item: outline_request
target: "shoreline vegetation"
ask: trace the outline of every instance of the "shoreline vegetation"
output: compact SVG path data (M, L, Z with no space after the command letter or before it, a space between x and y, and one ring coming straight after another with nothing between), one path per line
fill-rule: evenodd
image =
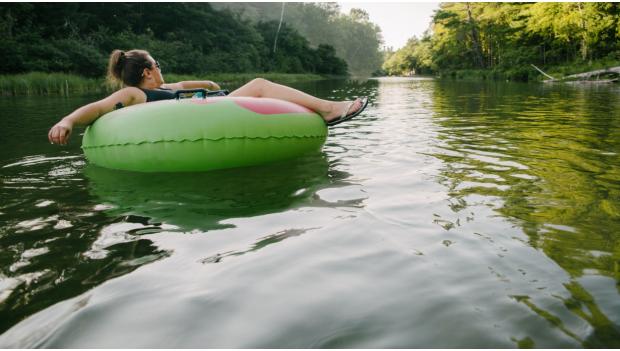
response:
M435 77L448 78L460 80L482 80L511 81L532 82L541 83L549 79L542 74L538 72L530 65L505 70L499 69L460 69L440 71ZM559 80L568 76L586 72L611 68L620 66L620 60L601 59L586 63L574 63L541 67L545 72Z
M168 82L208 79L223 83L241 83L259 77L286 84L291 82L347 77L432 75L443 79L542 82L551 77L563 82L587 77L586 81L612 82L620 79L617 69L598 75L597 71L620 66L620 4L605 2L520 3L512 2L491 3L449 2L440 3L432 18L429 28L420 38L413 36L398 51L384 45L381 30L364 10L354 8L344 15L337 3L253 3L11 3L0 7L0 51L9 59L0 66L0 95L62 95L111 92L114 88L106 85L102 72L113 49L145 48L161 63Z
M74 74L58 73L31 72L19 74L0 75L0 96L13 96L50 95L67 96L94 93L110 93L117 89L106 83L105 78L90 78ZM240 85L257 77L265 78L278 83L287 84L298 82L305 82L329 79L339 79L346 78L346 76L329 76L313 74L304 74L272 73L217 73L206 76L166 74L167 81L172 82L187 80L198 80L209 79L225 85L230 84ZM511 81L511 75L515 72L506 72L491 70L470 70L463 70L443 71L436 75L429 76L441 79ZM558 78L593 70L620 66L620 61L603 60L581 65L576 64L548 67L546 72ZM539 78L531 81L541 83L547 78L540 74ZM526 68L533 71L533 68Z
M0 75L0 95L5 96L34 95L53 95L66 96L93 93L110 93L117 89L108 85L104 77L100 78L90 78L74 74L60 73L31 72L29 73ZM321 80L341 77L312 74L271 73L216 73L205 76L169 74L165 76L167 81L172 82L187 80L212 80L224 85L232 83L240 85L256 77L262 77L278 83L289 84L289 83Z
M546 79L533 65L556 78L620 66L620 7L619 3L599 2L538 2L534 3L504 2L495 3L445 2L440 4L433 16L431 25L420 39L413 35L401 49L387 48L384 52L384 62L378 75L436 74L446 78L463 79L487 79L517 81L542 81Z
M323 76L368 75L382 64L380 28L370 21L366 12L355 8L345 15L335 3L245 3L9 3L0 7L0 52L9 59L0 66L0 75L28 74L32 72L63 72L100 80L111 52L116 49L126 50L139 49L147 50L159 61L167 77L169 72L207 79L218 80L213 74L243 74L268 77L263 72L302 75L310 74ZM60 83L44 82L43 87L21 83L10 83L28 91L72 91L71 80L66 76ZM92 90L91 83L84 83L88 90Z
M51 95L66 96L93 93L110 93L117 89L107 84L105 78L93 78L67 73L56 73L31 72L27 73L0 75L0 96L41 95ZM267 73L216 73L203 76L183 74L166 74L166 80L170 82L189 80L202 80L207 79L215 81L221 85L231 84L240 85L258 76L279 83L285 84L323 80L348 78L350 76L323 75L304 73L299 74L266 72ZM512 71L505 71L485 69L468 69L440 71L436 74L412 75L416 76L429 76L441 79L465 80L520 81L511 78L521 70L528 70L522 73L530 76L537 75L537 79L529 79L530 82L543 83L547 78L530 67L520 67ZM620 60L599 60L584 64L570 64L545 67L545 71L558 79L583 72L620 66Z

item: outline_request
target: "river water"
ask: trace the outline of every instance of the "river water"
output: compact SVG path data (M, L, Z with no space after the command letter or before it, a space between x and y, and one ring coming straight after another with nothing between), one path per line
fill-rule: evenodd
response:
M383 78L365 81L321 81L294 86L324 98L341 99L368 94L371 102L364 115L333 128L321 153L273 165L193 174L143 174L108 170L89 165L81 154L79 129L68 147L50 146L46 138L48 128L62 116L98 96L16 98L0 97L0 347L147 347L292 348L333 347L378 348L419 347L438 348L537 347L541 348L620 347L620 87L441 81L421 78Z

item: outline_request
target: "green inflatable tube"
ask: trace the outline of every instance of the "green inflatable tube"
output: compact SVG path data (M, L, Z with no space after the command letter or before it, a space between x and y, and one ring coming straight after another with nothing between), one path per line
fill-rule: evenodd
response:
M296 104L276 99L243 97L214 97L205 99L166 100L135 105L108 113L87 128L83 137L82 148L87 159L95 165L113 169L147 172L178 172L201 171L257 165L296 157L320 150L327 137L327 128L322 118L314 112Z

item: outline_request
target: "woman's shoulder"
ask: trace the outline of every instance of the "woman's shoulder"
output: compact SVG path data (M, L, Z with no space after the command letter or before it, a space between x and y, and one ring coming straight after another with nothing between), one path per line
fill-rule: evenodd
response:
M144 94L144 91L138 87L128 86L129 87L124 87L121 89L116 92L118 92L124 94Z
M140 89L136 87L124 87L114 93L109 97L113 100L122 102L126 106L138 103L143 103L147 100L145 92Z
M137 87L133 87L129 86L131 87L125 87L117 91L118 94L131 97L139 100L144 97L146 96L145 91Z

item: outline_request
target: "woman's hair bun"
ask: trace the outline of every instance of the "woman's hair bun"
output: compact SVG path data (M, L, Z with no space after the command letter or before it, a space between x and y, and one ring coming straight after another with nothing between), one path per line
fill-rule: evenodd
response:
M131 50L126 52L118 49L114 49L111 54L108 63L107 79L111 86L119 85L120 82L128 86L138 86L142 79L142 72L145 67L150 69L150 63L148 58L149 54L147 51L141 50Z

